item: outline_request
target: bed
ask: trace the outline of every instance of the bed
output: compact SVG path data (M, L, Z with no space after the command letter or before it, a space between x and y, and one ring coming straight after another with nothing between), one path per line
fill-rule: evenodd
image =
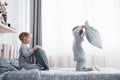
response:
M93 70L95 71L81 72L77 72L76 73L75 68L59 68L51 67L49 71L40 71L36 69L28 70L19 70L19 68L18 61L16 56L11 55L11 53L15 53L17 50L10 50L10 54L8 50L8 54L6 53L4 49L5 49L5 45L1 45L4 47L0 47L0 80L120 80L120 70L119 70L112 68L100 68L103 70L99 71L97 71ZM12 51L16 51L14 52ZM14 58L16 59L13 59Z
M120 71L116 69L112 68L102 68L102 70L100 71L96 71L80 72L76 72L74 68L52 68L48 71L40 71L36 69L30 70L25 70L15 71L7 72L3 74L0 76L1 78L0 80L120 80Z

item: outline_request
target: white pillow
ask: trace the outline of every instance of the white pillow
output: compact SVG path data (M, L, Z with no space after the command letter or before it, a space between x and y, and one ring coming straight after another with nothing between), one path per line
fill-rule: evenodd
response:
M90 43L96 47L100 48L101 50L103 48L102 43L102 41L99 33L95 28L90 26L87 20L86 19L85 25L88 27L85 31L86 37L89 43Z

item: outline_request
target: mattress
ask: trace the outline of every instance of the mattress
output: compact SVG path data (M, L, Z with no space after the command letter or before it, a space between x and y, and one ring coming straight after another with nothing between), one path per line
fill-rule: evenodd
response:
M11 71L4 73L1 75L1 79L0 80L40 80L39 76L40 78L40 76L39 72L40 74L39 70L35 69L30 69L32 70L25 70L15 71Z
M49 71L41 71L41 75L40 76L41 80L120 80L120 71L116 69L112 68L101 68L101 71L95 71L97 70L93 71L82 72L78 71L80 72L76 72L74 68L54 68Z
M95 71L97 70L93 71L82 72L78 71L80 72L76 72L74 68L52 68L48 71L45 71L31 70L17 71L13 71L4 73L1 77L1 80L120 80L120 70L119 70L112 68L102 68L101 71Z

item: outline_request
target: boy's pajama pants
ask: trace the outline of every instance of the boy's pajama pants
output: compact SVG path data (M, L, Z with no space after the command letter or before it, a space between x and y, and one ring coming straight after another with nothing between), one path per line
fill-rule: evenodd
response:
M46 54L43 49L39 48L37 48L39 49L32 54L35 56L36 60L38 63L39 64L34 64L26 63L22 65L25 69L29 70L30 69L35 69L44 70L48 70L49 69L48 60Z

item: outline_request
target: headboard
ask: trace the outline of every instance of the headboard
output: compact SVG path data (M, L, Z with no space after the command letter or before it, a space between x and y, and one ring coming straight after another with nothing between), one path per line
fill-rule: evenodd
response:
M61 56L63 55L59 56L49 56L51 55L47 56L48 58L48 62L49 60L50 67L75 67L75 63L76 64L74 61L72 56L63 56L65 55ZM18 59L19 54L18 50L19 52L19 48L16 46L5 44L0 43L0 57L11 59ZM102 54L97 54L97 53L90 56L89 54L90 59L88 59L88 62L92 65L97 65L103 67L105 66L105 56ZM34 63L37 63L35 61L34 59ZM91 64L90 62L91 60Z
M2 43L0 43L0 57L11 59L16 58L14 59L18 59L19 54L18 49L18 47L16 46L6 44Z

